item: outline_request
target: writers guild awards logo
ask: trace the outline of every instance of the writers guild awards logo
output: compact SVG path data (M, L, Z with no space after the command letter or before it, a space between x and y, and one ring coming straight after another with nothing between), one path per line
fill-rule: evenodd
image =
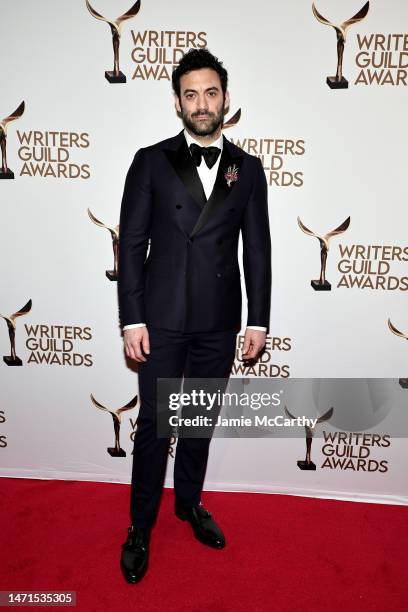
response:
M87 211L89 216L94 223L100 227L107 229L111 233L113 253L114 257L113 270L106 270L106 275L109 280L113 281L117 281L118 275L118 262L119 240L119 225L114 227L110 227L104 224L96 218L88 207Z
M119 70L119 51L121 32L123 22L136 16L140 9L141 4L141 0L137 0L133 6L125 13L113 21L105 18L96 11L91 5L88 0L86 0L86 5L92 16L107 23L110 27L112 35L112 39L114 55L114 66L113 71L105 71L105 77L109 83L126 83L126 76Z
M267 335L265 341L265 345L263 349L256 360L242 360L242 350L245 338L244 334L238 334L235 358L231 370L231 376L243 378L244 384L249 384L250 378L254 377L269 378L275 378L277 377L286 378L290 377L290 364L286 363L275 363L284 360L280 357L285 355L284 359L287 360L286 353L292 350L292 338Z
M369 12L369 2L365 2L367 3L352 17L344 22L340 25L333 24L319 13L314 3L312 5L312 10L314 15L319 22L325 25L329 25L335 29L337 38L337 68L335 76L328 76L326 80L328 86L332 89L344 89L348 88L348 82L343 75L343 57L347 30L350 26L363 20Z
M239 122L241 115L241 109L237 109L239 110L228 120L223 123L222 129L227 129L234 126Z
M175 455L177 444L178 437L174 434L169 436L169 440L168 455L169 456L173 459L175 459ZM137 428L137 420L138 419L134 420L130 417L130 423L133 430L130 435L130 439L134 444ZM131 454L133 455L134 453L134 449L133 449Z
M396 335L404 339L408 340L408 335L406 335L397 329L392 323L389 317L388 319L388 326L391 332ZM400 386L405 389L408 389L408 378L400 378L399 381Z
M300 229L305 233L318 239L320 244L321 260L321 265L320 276L318 280L311 280L311 285L315 291L331 291L331 284L326 279L326 265L330 239L335 236L344 233L349 227L351 219L349 217L339 226L335 229L322 236L320 236L308 229L303 223L299 217L297 219Z
M316 470L316 466L311 459L311 454L312 442L315 431L316 425L329 420L333 413L333 406L328 411L318 418L315 426L313 427L305 426L306 440L306 455L305 460L298 460L297 464L300 470ZM296 417L290 413L285 405L284 409L287 416L292 419L296 419Z
M2 158L2 165L0 171L0 179L14 179L14 173L8 168L7 159L7 154L6 150L7 146L7 128L9 123L20 118L23 114L25 109L25 102L23 101L15 111L10 115L4 119L0 123L0 143Z
M121 419L123 412L127 411L135 407L138 399L137 395L127 404L125 406L115 410L110 409L105 407L96 400L92 394L90 396L93 404L99 409L107 412L111 414L113 421L114 426L115 442L115 447L108 447L107 451L111 457L126 457L126 453L120 446L120 433Z
M0 315L1 318L5 319L8 328L11 350L11 354L8 356L3 356L3 361L9 366L22 366L22 360L16 355L15 344L16 320L19 316L25 315L31 310L32 304L32 300L30 299L23 308L13 314L7 316L5 315Z

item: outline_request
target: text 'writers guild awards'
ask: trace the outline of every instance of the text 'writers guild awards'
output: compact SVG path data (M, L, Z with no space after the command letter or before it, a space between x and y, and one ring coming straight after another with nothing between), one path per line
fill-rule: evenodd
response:
M113 270L106 270L106 275L109 280L113 281L117 281L118 277L118 264L119 242L119 225L114 227L110 227L104 224L95 217L88 207L87 211L90 218L94 223L100 227L107 229L111 235L114 260L113 265Z
M328 411L318 418L315 427L305 426L306 438L306 455L305 460L298 460L297 464L300 470L311 470L315 471L316 467L315 463L311 459L311 454L312 442L315 431L316 426L321 423L330 419L333 413L333 406ZM296 419L296 417L290 413L286 406L284 408L286 414L292 419Z
M126 453L120 446L120 433L121 419L123 412L127 411L133 408L137 405L137 395L127 404L125 406L115 410L111 410L105 407L96 400L92 394L90 396L93 404L98 408L111 414L113 421L114 427L115 443L115 447L108 447L107 451L111 457L126 457Z
M23 114L25 109L25 102L23 101L13 113L4 119L0 123L0 143L2 158L2 163L0 171L0 179L14 179L14 173L8 168L7 159L7 128L9 123L20 118Z
M119 52L121 32L123 22L134 17L139 12L141 4L141 0L137 0L131 8L125 13L113 21L105 18L96 11L91 5L88 0L86 0L86 5L92 16L107 23L110 27L112 35L112 39L114 55L114 66L113 71L105 71L105 77L109 83L126 83L126 76L119 70Z
M11 349L11 354L8 356L3 356L4 362L9 366L22 366L22 360L16 355L15 344L16 320L19 316L25 315L31 310L32 306L32 300L30 299L23 308L13 314L7 316L0 314L0 317L5 319L7 324L9 335Z
M314 3L312 5L312 10L314 15L319 22L325 25L329 25L335 29L337 38L337 68L335 76L328 76L326 80L328 86L332 89L344 89L348 88L348 82L343 75L343 61L344 49L346 38L347 29L352 25L362 21L368 13L369 9L369 1L365 4L356 15L347 20L340 25L333 24L319 13Z
M391 332L400 337L404 339L408 340L408 335L403 334L403 333L396 328L392 323L390 319L388 319L388 326ZM399 381L400 386L405 389L408 389L408 378L400 378Z
M321 265L320 276L318 280L311 280L311 285L315 291L331 291L331 284L326 279L326 265L330 239L335 236L345 232L348 228L350 224L351 218L349 217L339 226L335 229L322 236L320 236L308 229L298 217L297 219L300 229L306 234L317 238L320 244L321 260Z

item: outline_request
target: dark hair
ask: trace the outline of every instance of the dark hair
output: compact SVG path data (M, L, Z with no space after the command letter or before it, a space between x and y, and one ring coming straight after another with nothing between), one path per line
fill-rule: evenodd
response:
M206 68L210 68L217 72L220 78L222 90L225 95L228 83L228 75L227 70L223 67L222 62L207 49L190 49L182 58L178 66L174 70L172 74L172 83L174 91L179 98L180 96L180 77L191 71Z

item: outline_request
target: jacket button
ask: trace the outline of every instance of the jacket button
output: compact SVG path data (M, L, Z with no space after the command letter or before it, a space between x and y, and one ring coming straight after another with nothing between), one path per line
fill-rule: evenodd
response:
M235 208L231 208L230 207L229 212L234 212L235 210Z
M182 205L178 204L176 205L176 209L181 209L182 207Z
M218 238L216 242L219 246L220 245L223 243L223 239L222 238Z
M222 276L222 274L221 273L217 273L216 276L217 278L221 278Z

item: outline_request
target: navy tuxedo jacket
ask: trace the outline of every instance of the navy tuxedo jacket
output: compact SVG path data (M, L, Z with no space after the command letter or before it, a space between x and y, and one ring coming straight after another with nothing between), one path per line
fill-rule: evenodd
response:
M118 278L119 316L122 325L142 322L154 327L187 332L237 330L241 329L241 286L238 259L238 239L241 230L243 245L243 265L248 302L248 325L269 327L271 283L271 250L267 200L267 185L261 162L231 143L224 137L222 154L213 191L208 202L182 130L178 135L137 152L127 174L120 214ZM233 166L238 168L237 179L228 185L225 173ZM149 242L150 248L146 259Z

